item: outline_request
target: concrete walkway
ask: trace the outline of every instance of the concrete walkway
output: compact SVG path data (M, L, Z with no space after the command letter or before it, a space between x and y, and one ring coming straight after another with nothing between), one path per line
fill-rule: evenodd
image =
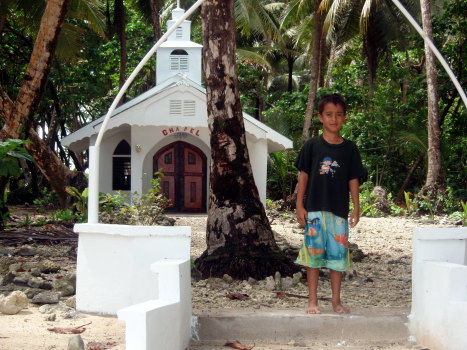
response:
M227 342L238 341L244 345L250 347L254 345L255 350L269 349L273 350L306 349L390 349L394 350L417 349L416 345L408 341L409 335L406 324L409 310L397 309L366 309L362 310L353 310L351 314L340 315L324 310L322 315L306 315L302 310L270 310L266 311L234 310L227 310L211 311L207 313L198 313L198 335L199 341L192 343L192 350L206 350L229 349L223 345Z

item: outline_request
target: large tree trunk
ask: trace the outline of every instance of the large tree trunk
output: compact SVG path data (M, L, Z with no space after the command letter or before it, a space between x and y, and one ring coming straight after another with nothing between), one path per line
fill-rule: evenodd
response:
M205 277L216 276L221 277L226 274L239 279L250 277L260 279L272 275L277 271L287 275L296 271L296 267L277 247L254 181L247 148L239 92L236 68L235 43L234 0L219 1L215 0L207 0L202 7L204 55L204 68L206 80L208 121L210 132L211 154L210 193L207 226L207 249L196 262L196 267Z
M47 147L43 141L35 131L33 128L28 130L28 138L31 142L30 144L26 144L25 147L34 159L37 165L51 186L58 195L59 201L62 206L66 205L67 195L64 190L75 173L70 171L60 160L54 152L48 147Z
M5 123L0 133L0 140L4 140L8 138L19 138L21 127L29 116L35 111L44 92L56 46L60 32L66 13L69 0L49 0L45 9L26 73L16 99L14 103L7 106L4 104L12 102L0 89L0 102L5 108L7 115L4 119Z
M154 41L157 42L161 36L160 16L159 13L159 0L149 0L150 4L151 14L151 21L153 26L154 36Z
M314 112L318 81L320 72L320 57L321 40L323 29L323 25L325 17L324 13L320 13L319 7L322 0L315 0L313 38L311 70L309 93L305 115L305 120L302 133L301 143L303 145L310 136L310 130L312 118Z
M5 124L0 132L0 140L3 141L9 138L19 138L23 127L26 121L36 110L45 89L60 32L66 13L69 0L49 0L45 9L26 73L22 85L14 102L8 97L0 87L0 104L2 117ZM27 145L27 148L44 174L49 179L63 179L69 177L72 173L60 161L50 148L46 148L45 142L36 135L32 144ZM58 194L62 205L66 204L64 198L65 194L63 181L60 181L60 187L53 186ZM59 162L61 166L54 167ZM5 189L0 186L0 191ZM0 193L3 197L3 192Z
M330 50L330 56L329 58L327 70L324 83L324 88L328 88L332 86L332 73L334 65L336 55L337 47L337 39L333 37Z
M427 88L428 118L427 124L428 130L428 158L426 182L422 191L429 192L434 196L439 193L444 191L445 187L445 182L442 170L441 158L440 135L439 107L438 102L439 97L438 94L437 71L435 63L435 56L426 42L425 45ZM433 41L431 12L429 0L420 0L423 28L427 38Z
M376 3L372 2L370 12L368 16L368 22L366 27L364 30L364 39L363 46L368 68L368 96L373 99L376 86L376 79L378 63L378 43L377 32L372 28L376 28L375 17L376 7Z

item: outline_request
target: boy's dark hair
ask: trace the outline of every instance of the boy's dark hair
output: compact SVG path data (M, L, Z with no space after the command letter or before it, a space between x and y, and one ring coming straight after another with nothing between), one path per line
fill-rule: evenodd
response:
M345 115L346 113L346 104L345 100L341 95L337 94L328 94L323 96L320 100L318 104L318 110L319 114L322 114L324 109L325 105L329 103L332 103L336 105L341 105Z

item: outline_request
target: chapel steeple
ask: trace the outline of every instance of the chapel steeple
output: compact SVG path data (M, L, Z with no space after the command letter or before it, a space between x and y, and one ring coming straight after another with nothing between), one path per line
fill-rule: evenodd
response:
M194 82L201 85L201 50L203 46L191 41L191 21L185 20L168 38L160 47L157 52L156 75L156 85L176 75L181 73ZM179 7L179 0L176 8L172 10L172 19L167 21L167 28L170 28L186 11Z

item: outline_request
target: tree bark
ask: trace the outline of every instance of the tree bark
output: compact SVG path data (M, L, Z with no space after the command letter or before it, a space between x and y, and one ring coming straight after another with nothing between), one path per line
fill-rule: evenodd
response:
M45 9L24 79L14 103L0 87L0 103L4 125L0 133L0 140L3 141L9 138L19 138L23 127L28 118L35 112L45 89L61 28L64 21L69 0L49 0ZM61 204L65 205L64 178L71 176L72 172L64 166L50 148L47 148L43 140L33 131L33 142L26 146L45 176L55 184L53 188L57 191ZM55 166L58 162L62 166ZM3 192L0 193L3 197Z
M54 152L48 147L47 147L43 141L35 131L33 128L28 130L28 139L33 142L25 145L25 147L34 159L37 165L52 187L58 196L61 206L66 206L67 195L64 189L68 184L74 173L67 168L60 160Z
M251 277L259 279L272 275L277 271L288 276L298 269L279 249L276 243L256 186L253 177L245 135L236 68L235 43L234 0L219 1L215 0L207 0L202 7L204 55L204 68L206 81L208 122L210 132L211 156L210 189L207 225L207 250L196 261L196 267L206 277L221 277L226 274L239 279Z
M151 18L154 34L154 41L157 42L162 35L161 32L160 20L159 9L159 3L158 5L159 0L150 0Z
M435 63L435 56L426 42L425 43L426 68L427 82L428 119L427 123L428 131L428 153L427 176L423 191L429 190L434 195L444 191L445 187L445 181L442 171L440 137L441 131L439 117L437 71ZM433 40L430 0L420 0L423 29L428 39Z
M330 50L330 55L325 79L324 83L324 87L328 88L332 86L332 73L334 65L336 55L337 47L337 39L333 37Z
M320 12L319 7L322 0L315 0L314 20L312 53L311 72L309 93L305 115L305 120L302 133L301 143L303 145L310 136L310 130L312 118L314 111L317 92L317 88L320 70L320 53L322 32L325 16Z
M22 85L19 90L15 102L11 105L11 100L5 97L3 90L0 90L0 96L2 107L6 107L7 115L4 125L0 133L0 140L19 137L21 128L27 118L35 111L44 92L50 70L58 39L68 6L69 0L49 0L45 9L29 63Z
M126 33L125 14L125 10L123 0L115 0L114 19L115 24L118 37L120 45L120 63L119 86L120 89L123 86L126 80L127 51L126 48ZM121 99L120 104L124 103L125 97Z
M318 87L320 88L324 87L325 76L326 72L326 62L328 58L329 51L327 46L326 43L326 38L324 33L323 32L321 36L320 55L320 66L319 70Z

